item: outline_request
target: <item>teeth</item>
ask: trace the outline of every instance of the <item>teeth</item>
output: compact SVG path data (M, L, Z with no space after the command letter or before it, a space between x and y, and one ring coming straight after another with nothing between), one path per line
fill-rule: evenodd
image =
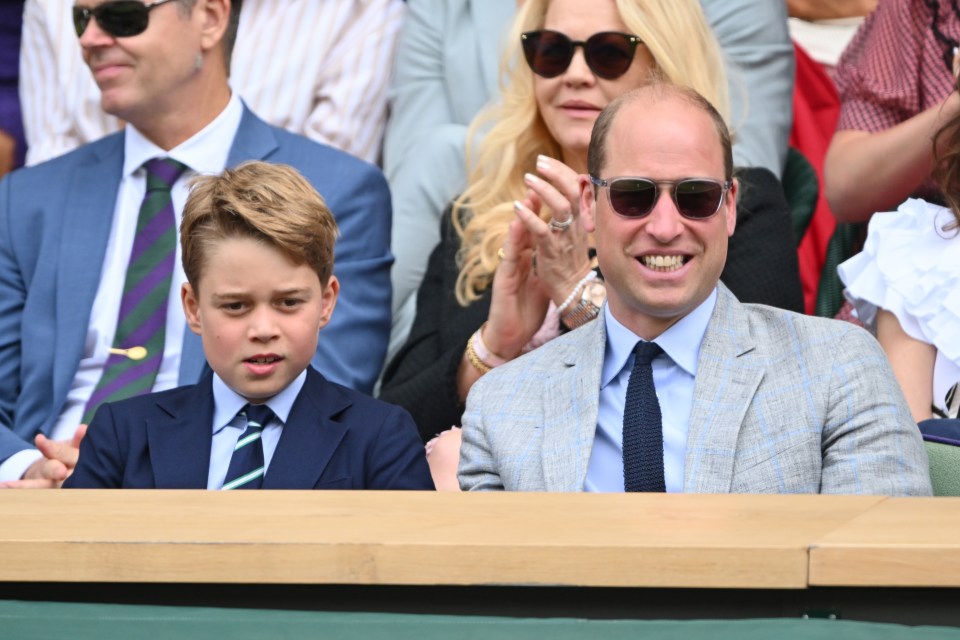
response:
M274 362L276 358L254 358L250 359L250 362L258 364L266 364Z
M652 269L660 271L672 271L681 268L685 261L684 257L679 255L669 256L658 255L656 256L643 256L641 259L645 266Z

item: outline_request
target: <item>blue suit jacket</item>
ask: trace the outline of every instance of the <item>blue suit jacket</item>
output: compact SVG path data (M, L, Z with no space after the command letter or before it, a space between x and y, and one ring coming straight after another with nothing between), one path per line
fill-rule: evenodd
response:
M49 434L61 410L81 360L89 319L99 280L121 178L124 144L122 131L37 166L15 172L0 182L0 461L29 446L37 433ZM384 359L390 326L390 195L385 179L377 168L342 152L264 123L246 108L228 157L229 166L256 159L295 166L323 196L340 226L334 271L341 283L341 294L331 322L322 332L314 364L333 381L370 393ZM197 383L205 365L200 339L188 330L184 340L179 383Z
M310 368L304 386L294 403L263 482L263 489L434 489L422 445L411 417L402 409L329 382ZM211 374L206 374L199 384L107 403L98 410L81 445L78 465L64 486L70 488L133 488L206 489L211 452L214 405Z

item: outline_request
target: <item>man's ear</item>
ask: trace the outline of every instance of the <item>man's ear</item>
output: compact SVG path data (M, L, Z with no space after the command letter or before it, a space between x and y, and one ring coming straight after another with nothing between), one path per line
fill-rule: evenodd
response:
M181 300L188 327L197 335L201 335L201 321L197 294L190 283L184 283L181 288Z
M596 199L594 186L588 175L578 175L578 183L580 190L580 211L581 223L584 229L589 233L594 232L596 225Z
M317 330L324 328L329 322L337 302L339 291L339 282L335 275L331 275L328 280L327 284L322 288L321 300L322 308L320 322Z
M205 52L215 47L222 46L222 41L229 25L231 10L231 0L200 0L196 9L203 12L201 18L201 48Z

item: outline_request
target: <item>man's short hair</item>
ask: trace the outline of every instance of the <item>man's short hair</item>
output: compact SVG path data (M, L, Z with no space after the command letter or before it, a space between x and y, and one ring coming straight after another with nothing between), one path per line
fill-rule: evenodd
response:
M225 63L229 74L232 55L237 36L242 0L231 0L231 6L229 20L222 42L224 53ZM191 12L195 5L197 0L180 0L179 4L183 7L183 11L187 16Z
M326 286L333 269L334 247L338 231L334 218L322 197L298 171L287 165L250 161L216 175L197 176L191 183L191 190L185 205L180 232L183 268L189 283L197 290L207 257L219 242L236 237L251 238L274 247L297 264L307 264L316 272L322 285Z
M709 115L714 124L722 150L724 163L725 179L730 180L733 175L733 166L732 143L730 132L722 116L711 103L693 89L664 82L657 82L632 90L620 95L604 108L594 124L588 149L588 172L599 179L606 161L607 140L617 113L623 106L634 102L662 100L666 98L678 98ZM649 126L645 123L637 123L638 127Z

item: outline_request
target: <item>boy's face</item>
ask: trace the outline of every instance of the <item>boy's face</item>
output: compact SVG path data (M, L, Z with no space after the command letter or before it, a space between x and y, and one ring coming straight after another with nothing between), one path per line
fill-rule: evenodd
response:
M211 367L231 388L251 402L264 402L283 389L308 366L316 350L319 330L328 323L335 305L339 286L333 275L323 288L316 272L306 264L297 265L274 247L249 238L237 237L220 241L208 255L196 290L188 283L183 285L182 300L188 324L193 331L201 336L206 357Z

